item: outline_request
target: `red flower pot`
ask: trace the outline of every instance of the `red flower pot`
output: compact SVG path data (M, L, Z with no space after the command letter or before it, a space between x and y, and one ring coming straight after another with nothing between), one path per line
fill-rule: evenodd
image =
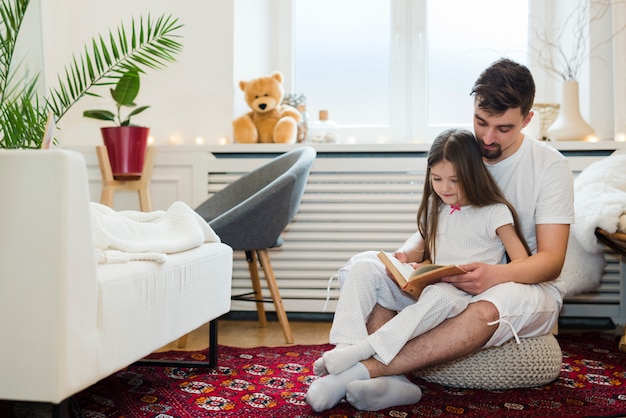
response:
M101 128L104 143L107 149L113 175L116 180L136 180L140 178L142 173L146 150L149 132L149 128L136 126L123 126L119 127L109 127Z

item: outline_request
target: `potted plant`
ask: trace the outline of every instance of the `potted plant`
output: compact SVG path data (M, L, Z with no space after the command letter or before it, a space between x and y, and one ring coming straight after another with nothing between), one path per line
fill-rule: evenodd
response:
M116 106L116 113L106 110L85 110L82 116L95 119L114 122L117 126L100 128L107 151L114 178L118 180L135 180L141 178L149 132L149 128L131 124L131 117L145 111L149 106L136 107L135 101L140 88L140 77L138 68L133 68L126 71L118 81L114 88L109 89ZM135 108L124 119L122 115L122 107Z
M99 96L91 91L95 86L109 86L118 84L127 73L135 71L142 72L146 69L161 69L166 63L175 61L175 56L183 49L178 40L177 32L183 25L170 15L162 15L154 20L151 16L132 20L128 28L122 24L105 36L96 36L86 45L82 53L75 55L70 65L66 66L65 75L58 78L59 85L49 90L46 98L41 98L37 91L39 81L38 76L28 78L27 82L15 82L27 78L21 77L19 61L15 52L16 42L31 0L0 0L0 86L0 148L31 149L40 148L49 114L56 125L75 103L86 95Z

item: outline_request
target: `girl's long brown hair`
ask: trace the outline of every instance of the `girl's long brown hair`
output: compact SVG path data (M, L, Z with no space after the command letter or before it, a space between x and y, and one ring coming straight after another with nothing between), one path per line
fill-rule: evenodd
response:
M437 231L439 211L443 201L435 192L432 186L431 171L432 166L444 160L449 162L454 166L458 184L469 204L476 207L482 207L499 203L506 204L513 216L515 230L530 256L530 250L523 235L519 218L513 206L509 203L493 178L484 165L479 146L473 134L469 130L455 129L450 129L444 131L436 137L429 151L427 159L427 167L422 200L419 207L417 215L418 229L425 242L425 253L424 258L433 261L436 253L435 242Z

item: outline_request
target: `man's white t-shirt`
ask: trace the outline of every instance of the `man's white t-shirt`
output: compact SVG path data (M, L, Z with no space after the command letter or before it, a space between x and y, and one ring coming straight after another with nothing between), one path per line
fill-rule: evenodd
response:
M524 235L532 253L536 253L537 249L536 233L535 228L536 224L574 224L574 197L572 172L566 159L560 152L543 142L538 141L525 135L520 148L511 156L494 164L484 163L509 201L517 211Z

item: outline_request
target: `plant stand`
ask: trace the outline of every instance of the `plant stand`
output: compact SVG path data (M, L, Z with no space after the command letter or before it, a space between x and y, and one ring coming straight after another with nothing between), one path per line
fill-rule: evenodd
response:
M144 212L152 211L151 201L149 191L149 187L153 170L155 147L150 146L146 148L146 154L140 179L136 180L115 180L112 171L107 150L105 146L97 146L96 148L102 180L101 203L113 208L114 194L115 191L137 191L139 196L140 209Z

